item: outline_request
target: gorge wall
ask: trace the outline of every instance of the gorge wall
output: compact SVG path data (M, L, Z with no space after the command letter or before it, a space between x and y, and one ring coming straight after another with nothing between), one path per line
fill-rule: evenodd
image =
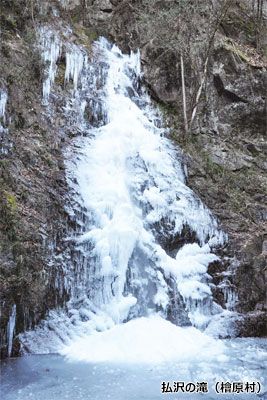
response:
M223 262L211 264L209 272L217 284L225 275L239 298L235 309L244 316L237 321L237 335L266 335L266 259L267 251L266 218L267 214L266 203L266 44L264 40L264 20L266 13L257 18L250 1L230 1L228 10L219 22L210 47L205 83L189 135L184 132L180 54L186 37L194 44L184 56L185 81L189 115L194 108L197 90L200 85L206 57L207 33L210 29L209 10L217 7L220 12L223 1L197 2L203 7L194 10L184 11L186 27L183 31L182 44L179 43L179 25L159 24L157 33L153 27L154 10L166 10L165 17L176 21L175 7L181 5L179 1L172 2L173 14L169 12L169 2L159 1L150 3L142 0L40 1L12 0L1 3L1 69L0 74L1 200L0 238L1 242L1 341L2 355L7 356L12 325L15 319L15 338L20 332L33 327L54 307L64 306L69 296L63 285L64 273L61 256L70 261L75 251L72 243L65 240L67 233L76 227L67 210L71 204L64 161L65 152L70 140L79 134L79 128L74 124L66 127L63 110L69 88L64 79L66 60L65 52L57 58L57 71L54 84L57 100L49 112L43 103L42 86L46 77L48 65L40 49L41 44L38 35L38 27L49 23L56 28L66 22L73 31L68 33L70 43L85 45L89 52L93 41L103 35L115 42L125 52L140 48L144 83L164 114L173 143L181 147L187 168L189 185L218 218L222 228L229 236L228 244L218 252ZM18 355L19 342L15 339L11 355ZM219 303L225 305L222 293L219 289L215 295ZM85 117L93 123L89 109ZM260 37L257 28L259 23L263 31ZM178 246L177 242L169 244L170 249Z

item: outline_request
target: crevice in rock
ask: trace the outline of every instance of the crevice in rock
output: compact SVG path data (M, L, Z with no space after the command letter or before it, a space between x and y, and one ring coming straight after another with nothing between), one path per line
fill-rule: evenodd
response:
M232 102L239 103L237 102L248 103L248 101L242 98L233 92L225 88L222 80L219 74L215 74L214 77L214 84L219 96L223 96Z

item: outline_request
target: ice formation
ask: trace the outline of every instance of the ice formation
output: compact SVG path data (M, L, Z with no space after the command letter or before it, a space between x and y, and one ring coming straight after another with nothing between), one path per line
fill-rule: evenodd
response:
M15 329L16 319L16 306L15 303L12 307L11 313L9 319L7 327L8 346L8 356L9 358L12 352L13 342L13 338Z
M2 118L4 123L5 123L6 119L6 107L8 96L6 90L2 89L0 89L0 118Z
M45 77L43 83L43 100L44 104L48 104L49 97L51 90L53 84L55 79L57 68L57 62L61 52L61 48L62 44L58 33L55 31L47 27L41 27L39 31L40 40L42 52L42 58L45 64Z
M51 312L46 320L34 331L21 335L22 343L34 352L57 349L62 342L71 346L76 342L78 351L83 342L76 341L77 336L87 337L91 344L90 335L97 331L112 329L116 332L128 332L128 326L147 327L150 323L158 326L163 332L182 338L182 330L161 319L170 319L175 325L190 325L204 329L215 316L223 312L222 308L214 302L210 282L211 278L207 272L210 263L219 259L211 250L223 244L226 238L208 209L202 203L187 185L181 152L169 140L160 115L141 85L142 78L139 53L124 54L102 37L93 46L93 56L89 57L84 47L68 43L64 44L66 64L65 75L66 91L64 114L67 124L65 130L75 126L81 135L75 138L66 155L66 167L72 202L66 209L76 226L67 240L75 244L75 253L67 262L62 254L62 263L64 271L64 286L71 296L66 311ZM56 75L56 65L62 46L59 34L47 28L40 32L48 33L42 40L43 58L48 61L48 75L44 83L44 99L48 101L50 89ZM194 328L186 329L194 340L205 340L213 347L213 343ZM187 243L182 242L185 229L191 238ZM125 322L125 327L114 326ZM112 332L102 336L108 339Z
M71 79L73 82L74 89L76 92L78 85L78 80L82 70L84 66L84 62L88 61L86 57L78 46L71 46L66 53L66 61L65 78L65 82L69 82Z
M0 89L0 154L5 155L3 156L7 155L12 148L12 143L8 134L9 132L8 126L10 121L7 117L6 107L8 99L8 95L7 91L4 87L3 89Z
M139 364L158 364L164 362L184 361L189 362L200 358L203 362L215 360L223 362L228 359L224 354L225 349L224 344L204 334L194 327L181 328L165 320L158 316L151 316L134 319L124 324L117 325L106 331L102 332L95 332L89 336L85 336L75 340L61 351L70 361L84 361L93 363L102 362L124 363Z
M164 136L164 129L155 125L157 115L145 93L138 93L136 86L140 77L140 65L139 54L123 55L116 46L112 47L103 39L96 44L107 66L107 74L103 88L102 99L107 115L107 123L103 126L91 130L91 137L83 139L83 147L74 174L77 179L79 190L84 206L88 210L90 222L83 235L77 239L80 244L91 243L92 248L90 256L92 274L89 267L86 273L87 289L94 304L111 315L116 322L122 322L126 317L124 304L137 309L142 297L141 291L148 292L141 282L145 275L152 274L154 298L156 302L155 306L166 306L168 294L165 278L171 276L176 279L178 289L189 308L191 299L203 304L203 300L210 299L206 303L212 308L212 297L208 281L207 268L209 263L218 259L212 252L209 244L221 244L224 239L223 235L218 229L216 222L209 212L186 185L184 173L179 156L168 140ZM184 226L188 226L190 230L196 234L198 243L186 244L180 249L175 257L168 255L155 237L159 233L171 237L181 234ZM133 282L126 281L129 268L135 275ZM136 301L127 301L129 294L137 297ZM164 279L159 279L156 271L163 272ZM140 256L137 262L136 252Z

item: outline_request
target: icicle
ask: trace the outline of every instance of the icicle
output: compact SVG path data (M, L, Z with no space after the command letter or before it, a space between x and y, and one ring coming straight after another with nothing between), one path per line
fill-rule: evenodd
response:
M4 118L3 119L4 124L6 120L5 109L6 111L6 105L8 97L6 90L0 89L0 118Z
M61 53L61 45L62 47L61 41L57 33L53 31L46 27L42 27L39 32L42 51L42 57L45 63L45 74L46 76L43 83L43 102L47 105L48 103L50 92L55 79L57 68L56 64L59 57Z
M9 130L7 126L8 125L7 121L6 112L6 106L8 98L8 95L6 90L4 89L0 89L0 119L2 119L2 121L0 121L0 154L7 155L12 147L12 144L7 134L8 134Z
M74 90L76 91L78 86L78 82L81 72L83 68L84 62L87 58L83 53L77 46L73 46L73 47L69 49L66 53L66 63L65 78L65 82L69 82L70 78L73 82Z
M10 357L12 352L13 343L13 339L15 327L16 321L16 305L14 304L12 308L11 315L10 315L7 327L7 334L8 352L8 357Z
M225 281L223 281L220 286L223 292L226 309L233 311L235 308L236 304L238 300L238 296L234 286L227 280Z

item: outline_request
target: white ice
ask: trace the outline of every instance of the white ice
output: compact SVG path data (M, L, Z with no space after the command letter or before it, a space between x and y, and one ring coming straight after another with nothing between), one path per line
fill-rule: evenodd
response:
M187 185L180 151L168 140L165 128L159 127L161 117L144 90L136 89L140 85L141 73L139 52L126 55L103 38L93 45L93 59L89 59L84 48L70 43L64 45L66 52L65 82L72 81L73 85L67 86L64 116L69 126L75 125L81 133L81 137L75 138L66 167L70 187L76 203L71 218L75 215L80 227L71 239L81 254L75 268L65 269L65 278L69 285L71 296L64 322L64 311L59 315L51 313L43 326L22 337L28 348L38 349L41 338L42 345L47 341L51 344L51 332L59 337L59 342L74 343L76 338L87 333L88 342L95 331L105 331L103 335L112 336L110 329L127 330L130 323L119 325L133 317L147 316L158 311L166 319L171 299L168 283L171 278L181 295L190 319L193 325L204 329L214 315L223 312L213 301L208 272L208 265L219 258L212 251L227 239L208 209L202 203ZM45 93L47 100L56 70L56 62L60 54L61 44L58 33L48 30L48 35L42 39L44 55L49 64L47 86ZM158 238L166 237L166 242L182 233L184 227L189 228L196 237L196 243L186 244L172 254L167 254ZM183 337L181 329L161 321L159 330L177 332ZM139 326L160 323L150 318L132 321ZM186 329L187 336L196 339L197 332L194 328ZM94 125L84 117L85 109L95 118Z
M9 319L7 327L8 348L8 357L10 357L12 352L13 342L13 338L15 329L16 319L16 307L15 303L12 307L11 313Z
M172 361L187 361L201 359L203 362L208 360L211 361L225 362L229 359L224 355L225 348L222 342L218 341L209 337L193 327L183 328L176 326L162 318L155 315L147 318L144 317L132 320L126 323L115 326L109 330L104 332L95 332L89 336L85 336L74 341L70 345L63 348L61 352L69 361L84 361L93 363L104 362L144 364L154 364Z
M57 68L57 62L61 52L61 47L62 45L61 40L57 32L48 27L44 26L39 29L39 32L42 58L45 64L45 77L43 83L43 100L44 104L48 104L49 97L51 89L55 79Z
M5 123L6 115L5 116L6 111L6 107L8 96L6 90L2 89L0 89L0 118L3 118L3 122Z
M66 52L66 61L65 78L65 82L69 82L71 79L73 82L74 89L76 92L78 85L78 81L85 62L87 61L87 57L86 57L78 46L72 45Z
M140 74L140 61L139 54L123 55L115 45L110 49L107 42L103 39L95 45L98 51L108 65L108 70L103 99L107 112L108 122L105 126L91 131L92 138L84 139L81 144L83 149L77 164L76 176L83 204L90 213L93 222L88 231L78 239L79 243L90 242L94 245L93 253L98 261L96 276L103 277L103 290L92 300L105 311L113 309L116 321L123 321L123 316L119 317L117 304L123 302L126 274L130 259L135 248L141 248L156 265L165 271L166 276L171 275L176 278L179 291L185 299L203 299L212 295L207 282L208 278L206 273L209 263L218 259L211 251L208 240L214 245L223 243L224 238L214 218L186 185L184 173L176 151L164 136L164 129L155 127L156 114L147 96L143 95L144 108L140 108L128 94L129 88L135 93L133 74L137 80ZM175 258L168 256L161 246L156 243L152 230L155 224L169 224L173 235L179 234L185 225L189 226L197 235L200 244L188 244L181 249ZM154 299L156 304L166 305L166 295L167 287L159 283L158 292Z

